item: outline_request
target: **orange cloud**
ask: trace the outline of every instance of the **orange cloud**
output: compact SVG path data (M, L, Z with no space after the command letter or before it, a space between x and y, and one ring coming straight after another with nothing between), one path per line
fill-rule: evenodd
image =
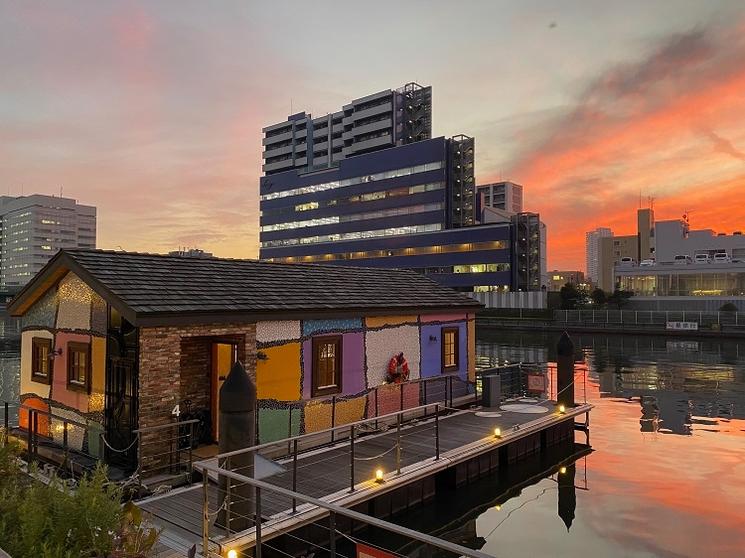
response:
M735 199L745 191L745 74L745 37L738 31L711 28L671 37L643 60L608 70L586 89L569 112L557 120L543 122L526 136L542 138L523 150L510 169L510 177L526 186L527 209L540 211L549 228L549 263L550 267L584 268L584 232L599 226L612 226L617 233L631 233L635 225L634 212L641 192L656 198L657 218L677 218L686 210L694 209L695 228L741 228L745 208L733 213L731 206L715 200Z

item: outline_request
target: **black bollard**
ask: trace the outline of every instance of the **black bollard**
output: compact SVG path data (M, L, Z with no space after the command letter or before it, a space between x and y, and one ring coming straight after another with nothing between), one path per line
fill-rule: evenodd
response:
M564 405L567 410L575 405L574 390L574 345L568 334L564 332L559 341L557 347L557 404Z
M575 517L576 503L576 490L575 486L576 464L572 463L561 470L558 476L558 514L569 531Z
M240 362L236 362L221 387L219 395L219 453L222 454L246 448L255 445L255 415L258 411L256 407L256 386ZM223 505L215 524L224 529L228 529L232 533L250 528L254 522L255 503L253 486L220 476L219 481L220 490L218 500ZM254 477L254 459L253 452L247 452L219 460L219 466L248 477Z

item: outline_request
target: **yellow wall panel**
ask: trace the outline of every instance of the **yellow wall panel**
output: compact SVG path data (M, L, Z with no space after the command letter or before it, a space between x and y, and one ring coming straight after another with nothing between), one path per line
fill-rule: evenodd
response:
M327 429L331 427L331 422L332 406L329 399L328 403L322 402L308 403L304 409L304 419L305 433L315 432Z
M404 315L402 316L377 316L365 318L366 327L371 328L376 328L386 326L393 326L408 323L417 323L417 315Z
M367 398L366 396L363 396L347 400L337 401L336 405L335 422L337 426L362 420L364 416Z
M332 410L332 403L331 399L326 399L306 404L304 411L304 417L305 433L317 432L331 428ZM343 400L337 400L334 416L334 425L338 426L355 422L363 419L366 407L367 396L362 396L351 399Z
M475 381L476 377L476 342L475 319L469 319L467 326L467 339L468 361L468 377L470 381Z
M92 380L91 393L89 401L89 410L90 412L103 410L105 383L106 361L106 339L99 337L92 337L92 370L91 376Z
M257 394L259 399L273 399L281 401L295 401L301 399L300 342L295 342L267 348L261 349L267 358L263 360L258 360L256 373L257 381Z

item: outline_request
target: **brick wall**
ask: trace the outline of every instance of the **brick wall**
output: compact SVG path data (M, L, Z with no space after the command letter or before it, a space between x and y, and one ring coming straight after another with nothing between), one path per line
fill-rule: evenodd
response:
M211 398L211 341L207 338L186 338L181 340L180 375L180 400L191 399L194 410L210 408Z
M239 356L251 376L255 381L256 357L255 324L216 324L193 326L144 327L140 329L139 384L139 428L148 428L172 423L171 410L184 399L184 393L194 400L198 390L203 386L207 394L200 399L209 407L210 387L210 353L208 337L216 338L239 339ZM144 465L154 465L152 456L165 451L158 440L170 437L176 434L165 430L153 433L143 433L141 439ZM206 370L207 378L202 377Z

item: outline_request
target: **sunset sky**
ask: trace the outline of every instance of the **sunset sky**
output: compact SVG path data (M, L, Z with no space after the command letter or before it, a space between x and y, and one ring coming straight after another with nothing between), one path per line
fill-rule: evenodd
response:
M194 245L222 256L256 257L258 239L258 180L261 170L261 127L302 109L320 116L359 96L413 81L433 86L434 135L466 134L476 136L478 182L507 178L525 185L525 209L540 212L549 230L548 268L584 268L584 231L608 225L618 233L633 232L640 195L654 197L657 219L676 218L690 210L692 227L728 232L745 229L745 1L597 1L452 2L422 1L172 2L43 2L0 0L0 194L42 193L66 195L99 207L99 246L159 252Z

